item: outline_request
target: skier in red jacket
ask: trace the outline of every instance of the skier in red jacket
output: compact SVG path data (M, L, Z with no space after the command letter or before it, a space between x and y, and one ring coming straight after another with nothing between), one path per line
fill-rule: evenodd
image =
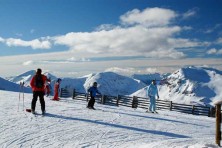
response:
M59 101L60 100L59 95L59 89L61 81L60 77L55 84L54 87L54 98L51 100Z
M42 74L42 70L39 68L38 68L36 73L32 78L30 82L30 85L32 89L33 93L33 97L31 105L31 111L34 115L35 113L35 111L36 103L39 96L39 98L41 106L42 114L46 113L45 112L45 103L44 99L45 89L45 85L44 85L47 80L47 77L46 76Z

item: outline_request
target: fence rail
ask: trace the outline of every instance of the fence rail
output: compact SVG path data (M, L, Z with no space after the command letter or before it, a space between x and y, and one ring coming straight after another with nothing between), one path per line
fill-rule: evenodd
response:
M134 96L133 97L129 96L125 96L121 95L113 96L104 95L102 96L96 96L95 99L97 103L106 104L104 105L123 106L135 108L139 108L148 109L148 107L150 103L149 98L140 97ZM162 109L179 112L191 114L196 115L201 115L211 117L215 117L215 108L213 107L201 106L189 105L185 104L173 103L172 101L158 100L156 102L156 106L158 110ZM88 101L90 99L90 95L87 93L83 93L75 91L75 88L72 95L68 94L70 97L71 95L73 99L78 100ZM64 90L66 89L61 89L61 97L64 97L62 96L64 93L66 98L67 96L67 91Z

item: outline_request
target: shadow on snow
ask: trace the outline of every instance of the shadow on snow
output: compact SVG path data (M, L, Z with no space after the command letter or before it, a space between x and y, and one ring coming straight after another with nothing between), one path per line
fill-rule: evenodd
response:
M92 120L79 118L71 117L70 117L59 115L48 113L47 112L46 116L67 120L79 121L86 122L90 123L103 125L108 126L114 127L116 128L120 128L124 129L131 130L139 132L148 133L158 135L163 135L168 137L179 138L190 138L190 137L178 134L170 133L171 132L166 132L151 130L142 129L134 127L132 127L121 125L110 123L104 123L106 122Z

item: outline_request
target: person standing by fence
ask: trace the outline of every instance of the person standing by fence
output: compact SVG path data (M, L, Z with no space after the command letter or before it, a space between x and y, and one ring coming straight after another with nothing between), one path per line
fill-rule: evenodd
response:
M61 80L62 79L58 78L57 81L54 86L54 98L51 100L58 101L59 101L60 97L59 99L59 91Z
M88 104L87 108L92 109L96 109L94 108L95 98L97 93L101 95L102 94L98 91L97 86L97 82L94 82L92 87L89 88L88 91L90 93L90 97L91 97L88 103Z
M150 99L150 104L148 112L149 111L153 113L157 113L156 110L156 95L158 98L159 99L158 89L156 85L156 81L154 80L152 80L152 83L148 86L147 91L147 97L151 98Z

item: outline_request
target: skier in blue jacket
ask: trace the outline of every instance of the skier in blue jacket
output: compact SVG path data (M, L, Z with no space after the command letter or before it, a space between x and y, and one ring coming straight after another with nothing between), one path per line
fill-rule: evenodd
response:
M87 108L92 109L96 109L94 108L95 98L97 93L101 95L102 94L98 91L97 86L97 82L94 82L92 87L89 88L88 91L90 94L91 99L89 100Z
M156 85L156 81L154 80L152 80L152 83L148 86L147 91L147 97L151 98L150 99L150 102L149 111L153 113L157 113L156 110L156 95L159 99L158 89Z

